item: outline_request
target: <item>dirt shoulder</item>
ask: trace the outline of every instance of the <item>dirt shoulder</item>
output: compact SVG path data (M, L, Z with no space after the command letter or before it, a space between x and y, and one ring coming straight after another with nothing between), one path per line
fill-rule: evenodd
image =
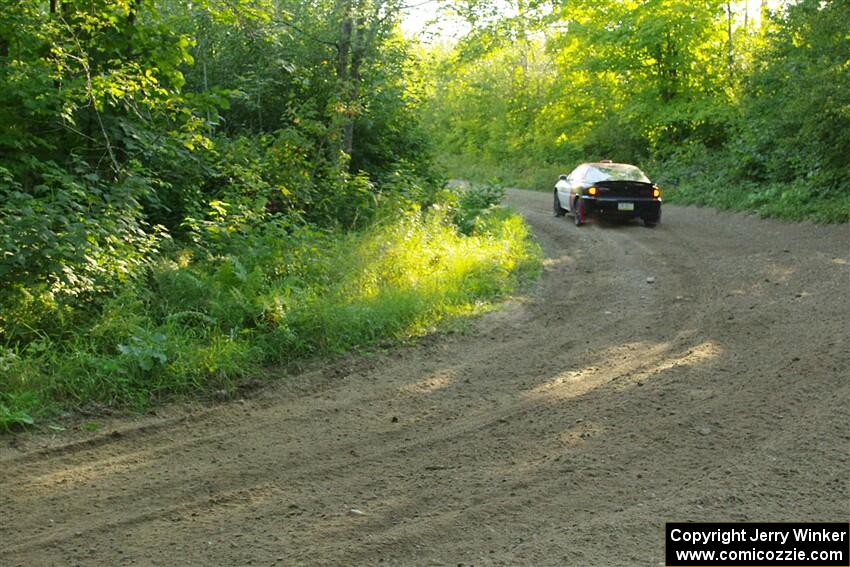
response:
M575 226L551 216L549 194L512 190L508 200L529 220L546 254L545 274L534 292L477 321L473 334L435 337L373 357L356 356L282 380L240 401L213 406L169 408L156 415L111 421L99 431L0 439L0 566L155 565L657 565L662 562L664 520L846 520L850 514L850 394L847 314L850 303L850 227L772 222L708 209L665 207L665 221L652 231L636 224Z

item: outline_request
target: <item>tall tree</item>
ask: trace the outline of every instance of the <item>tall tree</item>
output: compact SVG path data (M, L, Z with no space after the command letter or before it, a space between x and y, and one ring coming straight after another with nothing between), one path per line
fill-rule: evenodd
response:
M392 31L397 22L403 4L397 0L337 0L334 11L339 23L336 72L339 86L341 117L341 137L340 150L349 156L355 151L354 137L356 117L363 112L361 96L363 66L376 56L376 44Z

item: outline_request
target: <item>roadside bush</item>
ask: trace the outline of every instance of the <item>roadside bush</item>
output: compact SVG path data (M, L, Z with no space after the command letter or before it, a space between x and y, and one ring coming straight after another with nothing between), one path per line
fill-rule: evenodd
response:
M465 189L460 189L457 200L456 209L452 220L461 232L468 235L472 233L477 224L491 214L504 197L505 189L494 181L482 185L474 184Z
M0 248L4 252L0 259L0 342L24 344L42 335L55 336L65 325L56 323L77 321L86 314L78 309L96 297L142 277L151 259L168 235L159 228L146 225L138 198L148 188L143 177L130 175L111 184L81 164L73 175L53 165L40 163L38 171L40 182L27 191L0 167Z
M60 408L116 406L138 408L194 391L231 392L263 365L398 340L428 332L447 319L481 311L491 301L515 289L521 281L539 271L540 253L520 217L494 205L502 191L492 187L459 194L444 191L440 200L461 203L456 211L440 204L423 210L414 203L394 200L396 213L387 213L361 231L321 229L277 214L250 225L217 213L190 230L213 232L216 236L205 235L194 245L169 244L149 267L146 278L133 280L77 317L71 308L67 317L53 317L50 332L39 331L27 342L7 342L0 349L0 428L18 427L46 417ZM453 221L460 212L469 229L462 233Z
M850 193L820 186L805 178L778 180L766 179L757 173L760 169L751 167L753 157L741 156L742 150L709 151L699 146L693 146L676 152L663 161L651 163L647 173L663 187L665 201L671 203L718 207L722 209L752 212L760 216L797 220L808 219L823 223L844 222L850 221Z

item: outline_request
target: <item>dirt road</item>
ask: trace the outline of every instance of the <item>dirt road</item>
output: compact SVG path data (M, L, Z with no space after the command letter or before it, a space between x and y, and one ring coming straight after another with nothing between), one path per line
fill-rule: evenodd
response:
M850 394L847 315L850 304L850 228L773 222L705 209L666 207L664 223L652 231L636 224L576 226L551 216L549 194L513 191L508 200L527 217L546 253L545 275L533 291L477 321L473 333L434 337L377 356L353 356L280 381L240 400L214 406L170 407L149 416L108 420L98 432L70 431L0 440L0 566L41 566L444 565L662 565L665 520L847 520L850 515Z

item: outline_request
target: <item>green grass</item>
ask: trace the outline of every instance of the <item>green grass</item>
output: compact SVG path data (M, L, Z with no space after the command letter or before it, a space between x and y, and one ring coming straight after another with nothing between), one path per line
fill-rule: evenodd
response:
M17 343L0 346L0 429L12 429L44 421L61 410L89 407L145 408L159 402L194 393L232 391L266 366L400 340L427 333L448 321L479 312L540 271L541 254L520 216L500 207L480 211L470 235L463 234L452 221L451 203L421 212L417 207L354 233L268 225L248 233L231 235L213 250L196 247L174 248L151 267L148 277L85 309L65 307L46 291L19 289L0 318L0 331L17 329Z

